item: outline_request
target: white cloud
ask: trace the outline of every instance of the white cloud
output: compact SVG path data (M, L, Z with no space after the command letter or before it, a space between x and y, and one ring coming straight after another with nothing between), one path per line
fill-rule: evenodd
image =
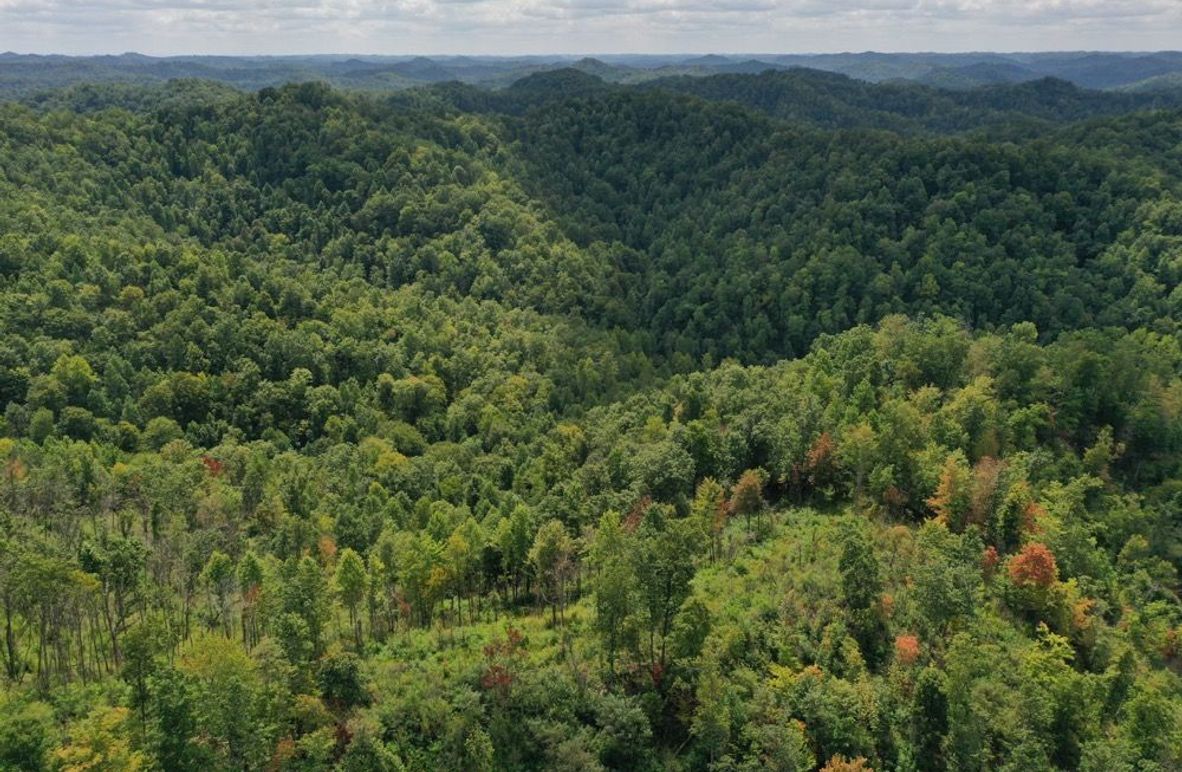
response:
M865 50L937 50L1156 49L1177 47L1182 25L1182 2L1175 0L780 0L389 0L0 0L0 50L78 53L137 51L149 53L526 53L655 51L779 52Z

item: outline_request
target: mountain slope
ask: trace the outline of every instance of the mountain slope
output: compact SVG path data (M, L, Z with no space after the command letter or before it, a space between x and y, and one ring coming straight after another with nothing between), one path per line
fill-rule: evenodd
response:
M498 92L450 81L391 95L359 95L308 82L245 93L204 80L137 88L97 83L0 108L0 766L3 770L477 770L1165 770L1182 768L1182 331L1182 115L1164 110L1096 116L1109 101L1051 81L963 93L860 84L829 74L727 77L778 110L809 93L809 119L789 122L733 101L615 85L575 68L545 68ZM957 104L977 130L944 136L923 125L934 102ZM384 62L343 61L341 73L381 72ZM889 116L906 130L870 128Z

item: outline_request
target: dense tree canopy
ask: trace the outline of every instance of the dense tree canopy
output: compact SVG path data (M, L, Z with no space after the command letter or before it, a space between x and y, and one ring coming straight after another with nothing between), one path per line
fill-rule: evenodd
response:
M1182 767L1182 532L1182 341L1177 327L1182 246L1182 115L1164 110L1107 116L1147 105L1037 85L1015 94L922 92L957 107L956 126L874 124L904 108L858 86L809 84L848 121L782 111L784 76L732 76L739 105L672 93L730 86L656 83L637 90L554 72L496 93L454 85L394 96L355 96L312 83L245 94L193 81L150 90L95 87L0 110L0 655L0 769L1009 769L1164 770Z

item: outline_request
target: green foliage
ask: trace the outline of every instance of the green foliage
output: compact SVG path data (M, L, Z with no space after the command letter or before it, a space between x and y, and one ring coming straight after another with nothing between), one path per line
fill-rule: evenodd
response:
M565 605L565 580L572 568L572 560L574 556L574 544L563 524L556 520L550 520L543 524L538 530L529 554L530 562L543 582L546 589L544 595L549 600L555 615L560 607Z
M405 767L396 753L384 744L369 731L364 731L355 735L345 752L338 767L341 772L401 772Z
M261 765L268 755L273 731L273 717L263 695L263 683L257 666L236 642L213 634L195 639L182 653L179 670L191 686L192 714L197 734L209 738L213 756L221 766L240 764L254 767Z
M948 729L948 703L945 678L941 671L929 667L920 672L916 682L914 711L915 755L918 769L931 770L944 769L943 741Z
M5 696L0 699L0 759L6 768L21 770L37 770L48 769L48 754L55 741L52 710L49 706L41 702L27 701L15 696Z
M317 668L317 683L324 700L336 709L345 709L366 703L368 699L362 679L359 662L356 656L348 653L330 652L319 660Z
M39 769L101 757L129 769L813 769L842 756L878 769L1172 769L1182 764L1178 510L1182 455L1182 351L1175 318L1180 216L1177 114L1165 112L1099 119L1083 128L1055 121L1109 108L1044 85L1006 96L861 89L840 81L806 108L818 123L857 126L889 114L904 133L793 126L739 107L670 94L686 84L632 90L559 72L492 95L444 88L391 101L337 92L319 83L232 94L193 85L107 95L134 108L40 110L0 105L0 444L0 767ZM790 108L772 89L801 85L789 77L741 80L735 97L775 116ZM934 137L928 97L980 132ZM1044 121L1038 140L1006 117L1016 112Z

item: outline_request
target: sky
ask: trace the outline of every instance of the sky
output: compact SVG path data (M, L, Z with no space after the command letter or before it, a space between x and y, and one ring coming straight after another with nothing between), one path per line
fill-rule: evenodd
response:
M81 54L136 52L154 55L358 53L365 54L808 53L874 50L902 51L1162 50L1182 48L1182 0L714 0L307 0L0 0L0 52Z

